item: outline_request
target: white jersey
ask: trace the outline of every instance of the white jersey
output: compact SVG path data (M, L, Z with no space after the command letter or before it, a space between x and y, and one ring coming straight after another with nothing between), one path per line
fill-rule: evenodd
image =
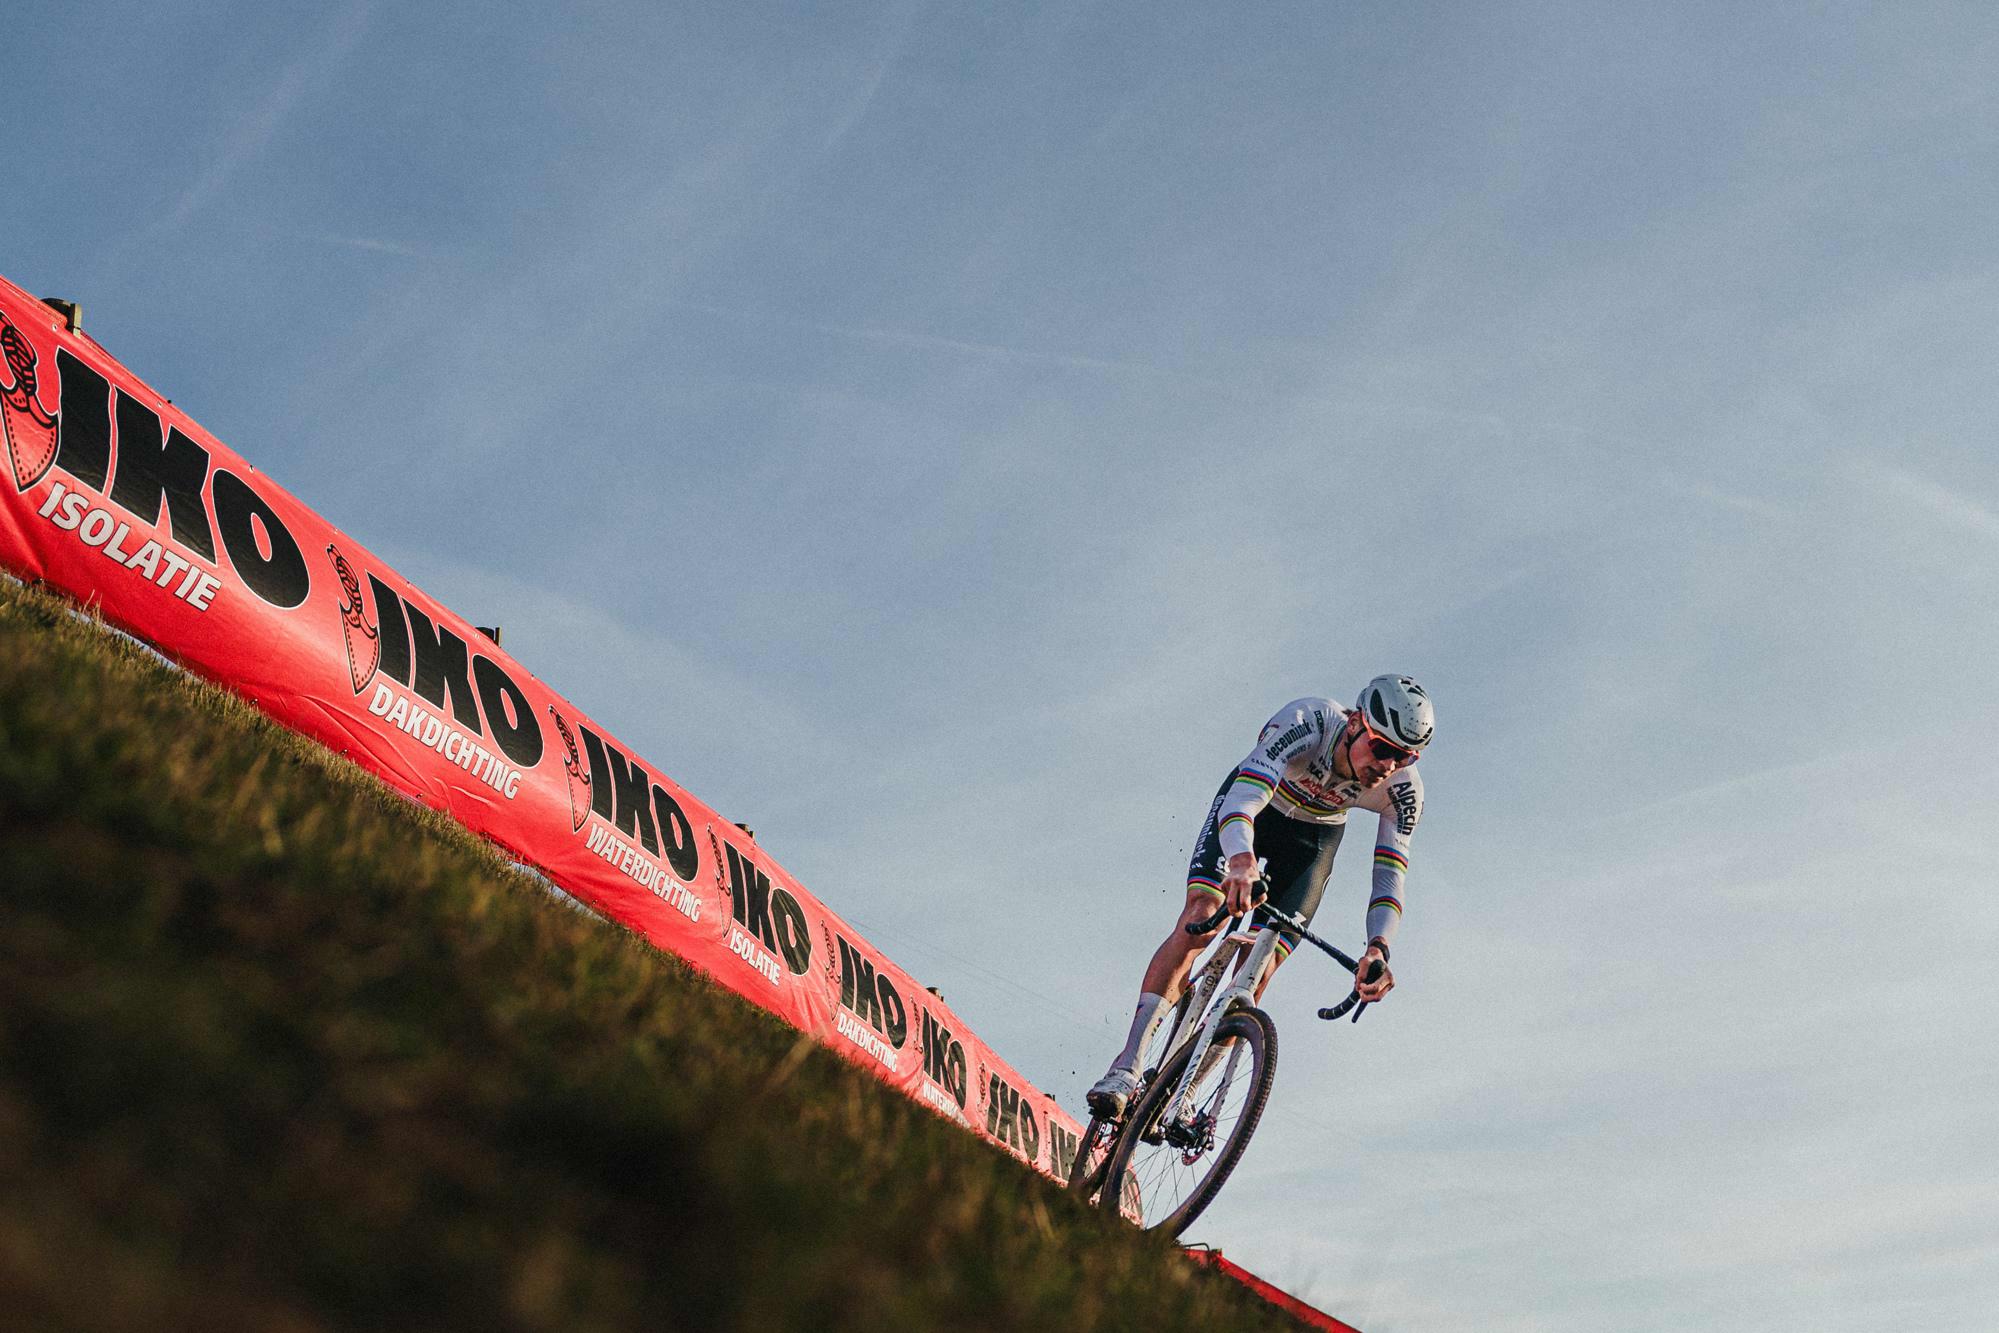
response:
M1254 820L1268 806L1287 817L1317 824L1344 824L1351 809L1373 810L1379 817L1367 927L1369 938L1391 939L1402 915L1410 841L1423 809L1423 785L1415 764L1399 770L1373 789L1363 790L1355 781L1337 779L1332 766L1333 750L1343 731L1346 710L1329 699L1309 696L1286 705L1265 724L1256 746L1239 765L1216 810L1218 838L1224 856L1254 851Z

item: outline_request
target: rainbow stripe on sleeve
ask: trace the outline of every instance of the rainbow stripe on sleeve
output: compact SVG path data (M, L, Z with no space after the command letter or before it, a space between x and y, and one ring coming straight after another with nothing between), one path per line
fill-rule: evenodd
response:
M1245 783L1259 789L1267 796L1274 792L1274 784L1271 779L1244 766L1236 771L1234 782Z
M1370 913L1375 907L1387 907L1393 910L1398 918L1402 915L1402 905L1397 899L1387 896L1380 896L1373 899L1369 904Z
M1408 868L1408 862L1406 856L1390 846L1378 845L1374 853L1374 864L1379 867L1385 867L1406 875Z
M1218 827L1218 834L1221 829L1226 829L1231 823L1239 822L1253 829L1253 822L1249 816L1240 812L1234 812L1225 817Z

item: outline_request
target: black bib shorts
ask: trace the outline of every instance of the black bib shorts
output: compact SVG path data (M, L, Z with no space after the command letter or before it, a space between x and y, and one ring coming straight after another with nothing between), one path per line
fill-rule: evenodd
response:
M1317 824L1291 818L1268 805L1253 820L1253 851L1266 862L1265 873L1271 884L1269 902L1309 924L1321 900L1346 824ZM1189 867L1187 888L1211 894L1219 904L1225 859L1218 839L1218 815L1225 796L1235 779L1233 772L1217 793L1202 828ZM1285 931L1284 953L1297 943L1295 932Z

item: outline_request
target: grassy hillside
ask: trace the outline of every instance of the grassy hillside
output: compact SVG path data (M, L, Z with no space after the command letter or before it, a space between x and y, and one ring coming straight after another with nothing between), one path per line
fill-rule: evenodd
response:
M466 833L40 594L0 577L0 1325L39 1329L604 1328L1250 1328L1291 1326L1232 1282L1193 1268L1168 1245L1077 1209L1059 1190L622 932L564 903Z

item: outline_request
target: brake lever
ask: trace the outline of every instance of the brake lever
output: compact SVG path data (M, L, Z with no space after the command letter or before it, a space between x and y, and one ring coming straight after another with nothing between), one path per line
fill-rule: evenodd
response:
M1352 1011L1351 1022L1357 1022L1371 1002L1360 1000L1357 989L1336 1006L1322 1008L1317 1011L1319 1019L1334 1021ZM1370 967L1368 975L1363 980L1371 981L1379 977L1383 965L1377 960Z
M1225 900L1215 913L1204 921L1188 923L1184 929L1189 936L1202 936L1213 932L1225 917L1231 916ZM1260 874L1255 882L1260 891L1245 912L1239 915L1253 915L1268 899L1269 880Z
M1377 959L1369 966L1367 974L1363 980L1367 982L1372 982L1379 978L1384 969L1384 964ZM1353 1011L1350 1022L1357 1023L1371 1002L1362 1000ZM1358 997L1357 988L1354 994Z

